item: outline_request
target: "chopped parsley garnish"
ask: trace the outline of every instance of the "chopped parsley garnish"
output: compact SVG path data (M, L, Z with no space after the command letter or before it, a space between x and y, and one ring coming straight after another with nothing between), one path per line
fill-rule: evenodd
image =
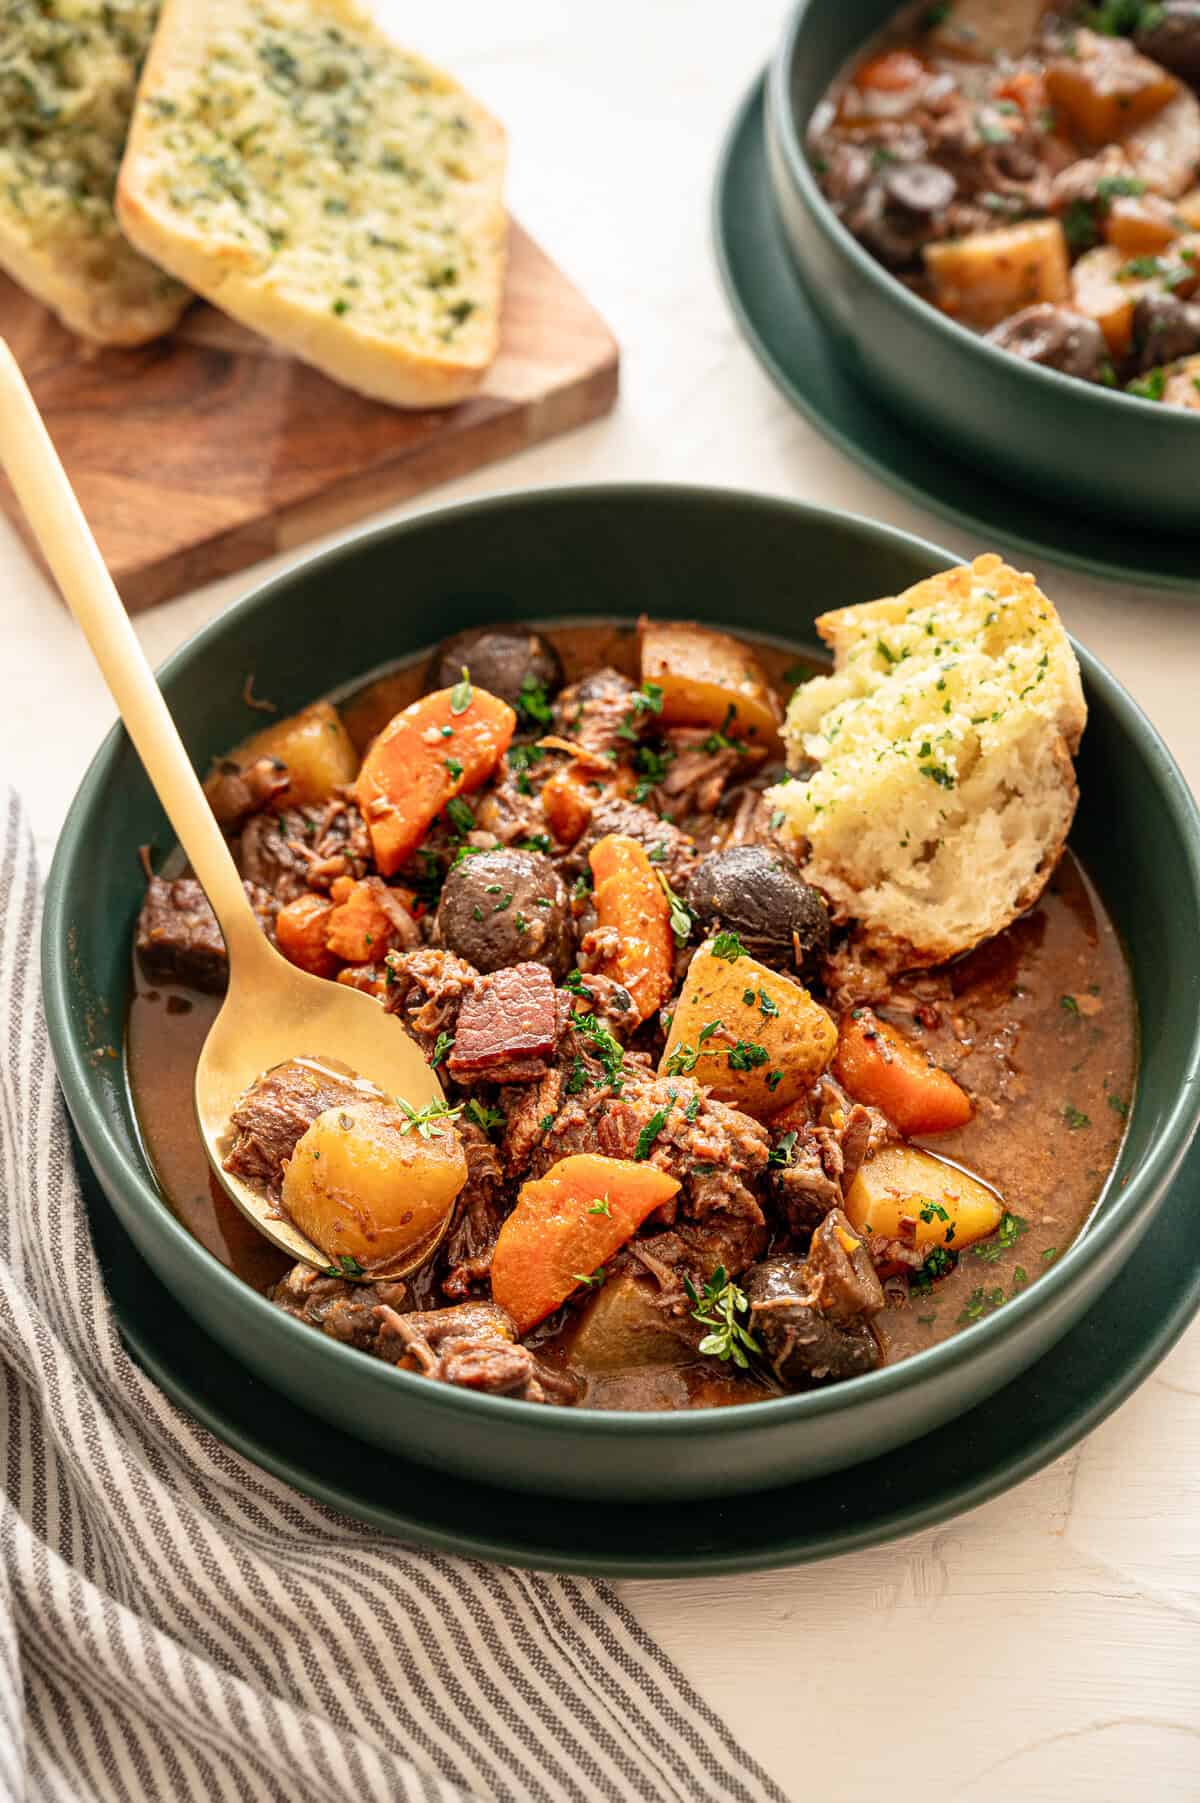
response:
M1110 1109L1123 1119L1127 1118L1129 1110L1129 1103L1117 1095L1109 1093L1107 1097L1107 1103Z
M343 1277L349 1279L356 1279L363 1278L366 1274L365 1270L353 1255L343 1254L337 1255L336 1263L326 1268L323 1274L333 1278Z
M758 1068L768 1062L769 1054L762 1045L740 1038L728 1053L728 1064L732 1070L749 1070Z
M504 1125L506 1118L502 1110L489 1107L473 1097L466 1106L466 1113L481 1129L489 1138L493 1129Z
M984 1262L996 1262L1028 1230L1028 1221L1006 1210L994 1236L986 1242L971 1247L972 1256Z
M463 835L475 829L475 818L470 806L460 797L455 796L448 801L445 808L445 813L451 825L458 834Z
M444 760L444 765L452 780L457 781L463 774L464 767L460 761L452 758L448 758Z
M785 1167L791 1164L798 1135L795 1130L785 1133L771 1150L768 1159L768 1166Z
M599 1287L604 1283L607 1274L605 1268L602 1266L590 1274L575 1272L571 1274L575 1282L584 1287Z
M1096 190L1100 199L1107 201L1120 197L1136 197L1145 193L1146 183L1136 177L1120 175L1102 177L1096 184Z
M712 956L732 963L742 956L747 955L738 934L734 931L721 931L715 935L710 944L709 949Z
M511 906L513 899L513 892L503 892L499 900L495 905L493 909L494 914L506 911Z
M941 1205L932 1201L928 1201L920 1208L919 1217L922 1222L929 1223L936 1218L944 1222L950 1218L947 1210Z
M749 1304L743 1291L727 1277L724 1266L718 1266L705 1285L703 1293L699 1294L689 1278L684 1277L684 1287L692 1307L692 1319L712 1329L700 1342L699 1352L745 1369L749 1363L748 1354L762 1354L761 1344L744 1323L749 1314Z
M436 1069L453 1047L454 1041L454 1035L441 1031L437 1036L432 1054L429 1061L430 1067Z
M517 711L530 725L550 725L553 721L553 713L544 686L536 681L532 674L527 674L522 682L517 701Z
M570 971L564 979L562 986L572 992L581 996L589 997L590 993L584 984L582 972L576 967Z
M1127 392L1155 402L1161 401L1165 392L1166 376L1163 368L1158 367L1147 372L1144 376L1130 381L1126 384Z
M416 1111L404 1098L397 1098L397 1105L406 1117L399 1130L402 1136L414 1129L420 1138L430 1139L436 1122L455 1119L462 1111L462 1104L451 1106L444 1102L432 1101Z
M1063 1109L1063 1117L1069 1129L1074 1131L1091 1126L1090 1117L1068 1102Z
M1004 1291L999 1285L987 1290L980 1286L972 1290L964 1307L957 1319L959 1325L966 1324L1001 1306L1005 1300Z
M697 1092L689 1101L684 1111L685 1119L690 1123L694 1122L698 1115L701 1097Z
M1055 1261L1060 1253L1058 1247L1048 1247L1040 1255L1043 1262L1049 1264Z
M577 1013L572 1016L575 1032L590 1042L593 1055L602 1066L607 1080L615 1093L619 1095L623 1082L624 1053L619 1043L607 1028L590 1013ZM577 1059L568 1083L568 1093L575 1093L588 1081L586 1069ZM583 1070L583 1082L574 1082L578 1070Z
M643 1161L648 1158L654 1142L663 1130L675 1101L675 1090L668 1090L669 1100L664 1107L654 1112L639 1133L633 1155L634 1161Z
M538 1131L545 1134L554 1126L555 1116L552 1114L547 1114L541 1118L538 1124Z
M520 744L510 747L506 759L511 770L523 772L545 759L547 754L544 748L535 744Z
M758 1001L761 1014L765 1017L777 1017L779 1012L777 1005L761 986L758 991Z
M1073 1016L1079 1016L1080 1012L1078 1001L1073 994L1063 994L1060 998L1060 1005L1064 1012Z
M607 1198L594 1200L589 1206L587 1212L592 1215L602 1215L611 1218L612 1212Z
M518 848L548 854L551 850L551 842L547 834L541 833L536 833L525 839L518 842ZM539 898L537 905L548 906L553 905L548 898Z
M451 714L457 716L465 713L470 706L473 698L473 692L468 669L464 664L460 682L454 686L451 692L449 705Z

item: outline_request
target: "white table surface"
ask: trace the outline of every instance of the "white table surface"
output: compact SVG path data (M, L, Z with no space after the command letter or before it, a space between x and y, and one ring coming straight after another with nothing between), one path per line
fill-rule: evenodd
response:
M933 1803L1150 1799L1154 1803L1200 1798L1200 1325L1195 1326L1135 1397L1076 1450L1002 1498L935 1531L817 1566L751 1577L622 1585L625 1598L792 1798ZM747 486L869 514L964 552L986 549L851 466L778 398L737 335L715 277L707 224L715 154L733 108L767 55L785 13L778 0L575 0L463 0L407 18L396 0L389 9L416 46L452 65L510 125L512 207L607 315L624 348L623 400L613 418L438 492L419 507L516 486L626 478L679 479ZM0 522L5 678L0 723L0 776L17 783L32 811L45 865L71 794L114 712L77 632L7 527ZM1044 566L1039 573L1073 631L1118 673L1163 733L1194 786L1200 778L1200 575L1193 600L1114 587ZM156 662L247 585L239 576L137 617L139 635Z

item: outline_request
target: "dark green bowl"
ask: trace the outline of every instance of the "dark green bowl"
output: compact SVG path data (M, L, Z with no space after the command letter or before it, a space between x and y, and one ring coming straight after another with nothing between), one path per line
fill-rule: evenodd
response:
M765 101L770 180L787 241L811 299L851 371L909 424L977 467L981 483L994 475L1100 518L1114 516L1140 527L1200 533L1200 415L1062 376L993 347L910 292L859 244L827 205L808 164L802 141L813 111L841 66L899 9L895 0L801 0L771 64Z
M1195 949L1200 906L1200 822L1182 778L1152 728L1113 678L1081 651L1091 713L1080 766L1083 801L1074 839L1129 946L1144 1035L1141 1072L1122 1156L1091 1229L1056 1267L994 1317L900 1365L813 1395L691 1414L623 1414L551 1409L440 1386L369 1359L283 1315L225 1270L181 1227L160 1199L142 1152L121 1061L91 1055L98 1020L103 1038L119 1034L129 996L130 936L143 891L137 846L171 837L128 739L115 729L94 761L69 814L50 875L42 946L46 1006L59 1075L85 1151L125 1229L183 1309L178 1332L187 1334L189 1314L262 1380L360 1438L449 1472L523 1490L657 1500L761 1489L847 1466L917 1437L981 1401L1039 1357L1072 1325L1122 1266L1177 1168L1200 1112L1200 978ZM496 497L364 535L268 583L198 633L161 671L163 689L198 768L245 733L243 689L247 672L287 711L463 626L491 619L658 615L698 618L811 646L816 613L898 590L954 561L934 546L862 520L733 491L617 486Z

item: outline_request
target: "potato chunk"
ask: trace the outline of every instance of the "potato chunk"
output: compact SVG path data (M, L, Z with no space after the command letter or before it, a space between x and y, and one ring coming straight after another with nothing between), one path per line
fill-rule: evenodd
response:
M732 740L778 753L781 710L757 656L731 636L695 624L647 623L642 634L641 669L643 682L662 688L661 720L667 725L710 727Z
M1053 59L1047 67L1045 77L1048 99L1074 135L1093 146L1106 145L1160 113L1179 91L1179 82L1165 68L1138 53L1127 39L1080 30L1072 35L1071 54Z
M689 1073L712 1089L713 1095L760 1119L776 1113L807 1091L830 1062L837 1044L837 1030L832 1020L802 986L742 952L731 959L727 954L737 948L736 934L719 934L702 946L693 959L674 1012L670 1033L659 1069L661 1074Z
M1134 309L1139 298L1146 294L1167 291L1186 299L1200 283L1200 263L1195 236L1187 235L1175 239L1160 255L1128 257L1114 245L1098 246L1079 259L1071 272L1072 308L1097 322L1103 332L1115 359L1123 358L1131 347Z
M295 1225L329 1256L331 1264L358 1274L343 1261L349 1261L365 1274L381 1274L410 1260L425 1244L431 1248L467 1176L467 1164L458 1134L450 1120L438 1117L419 1126L393 1102L370 1100L332 1107L320 1114L300 1139L285 1170L281 1204Z
M1200 411L1200 354L1182 360L1167 367L1165 384L1162 399L1165 404Z
M288 784L275 799L277 806L315 804L327 800L336 787L353 782L358 772L358 756L335 706L323 699L293 715L269 725L240 744L220 764L204 784L210 798L232 765L243 771L262 758L274 759L287 766Z
M861 1167L846 1198L845 1211L857 1232L902 1238L902 1220L914 1223L916 1246L949 1245L956 1250L989 1236L998 1228L1004 1211L1001 1199L983 1183L929 1153L911 1146L890 1146L879 1151Z
M924 256L938 308L966 325L985 331L1020 309L1039 302L1061 303L1069 293L1069 264L1065 236L1057 219L1028 220L1010 226L926 246Z
M1123 147L1136 175L1153 190L1170 198L1181 196L1195 183L1197 166L1200 162L1200 102L1190 89L1181 88L1163 109L1123 138Z

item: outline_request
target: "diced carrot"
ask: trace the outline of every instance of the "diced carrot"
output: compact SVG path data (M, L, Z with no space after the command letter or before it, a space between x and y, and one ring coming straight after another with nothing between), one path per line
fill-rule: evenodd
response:
M671 991L674 971L674 944L668 899L644 848L630 836L610 834L599 840L588 855L594 881L594 902L599 926L616 929L617 947L602 971L622 984L632 996L640 1023L664 1004Z
M999 100L1010 100L1018 104L1027 117L1034 117L1042 114L1046 109L1046 93L1044 80L1040 72L1021 68L1007 77L995 88L995 98Z
M589 823L596 798L580 768L574 764L566 764L547 779L541 790L542 805L550 831L556 840L563 845L573 845L581 836Z
M925 66L919 57L910 51L899 49L872 56L858 68L853 77L853 86L875 92L896 93L913 86L925 76Z
M853 1100L879 1108L904 1135L950 1131L971 1118L972 1106L965 1092L946 1071L931 1063L924 1051L865 1007L844 1015L840 1024L839 1043L832 1069Z
M397 937L396 923L384 903L387 893L386 887L378 877L367 877L356 883L345 900L335 907L327 922L326 942L328 949L340 959L352 964L382 959L385 952L393 947Z
M340 905L346 901L355 888L355 878L346 875L336 878L330 885L329 894L334 903Z
M509 1314L522 1334L554 1311L576 1289L603 1281L603 1267L653 1211L677 1194L680 1183L653 1164L584 1153L561 1159L541 1178L523 1183L516 1205L503 1224L491 1260L490 1277L493 1300Z
M356 796L368 829L377 867L383 876L392 875L417 848L437 816L455 796L478 788L491 775L510 743L516 724L515 711L500 699L464 680L461 684L425 695L393 718L368 748L356 785Z
M280 909L275 921L276 943L281 954L295 965L315 976L332 977L338 969L338 959L329 950L326 943L327 924L335 905L323 896L307 893L295 898Z

